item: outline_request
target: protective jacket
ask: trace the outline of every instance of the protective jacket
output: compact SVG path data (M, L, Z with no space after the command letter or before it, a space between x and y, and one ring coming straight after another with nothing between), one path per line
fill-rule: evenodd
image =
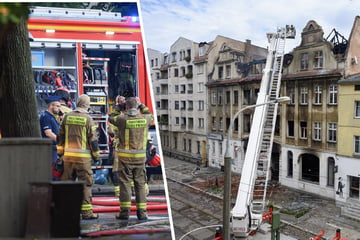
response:
M84 163L92 160L92 158L97 159L100 153L98 145L97 133L96 132L97 126L96 126L86 110L78 107L73 111L65 115L60 127L57 148L60 155L64 154L64 162L71 162Z
M110 116L109 121L117 127L118 131L116 132L118 141L116 149L118 155L118 159L124 163L129 164L144 164L146 160L146 150L148 135L148 128L152 123L153 119L151 113L146 113L142 114L136 109L129 109L125 114L121 114L116 116Z

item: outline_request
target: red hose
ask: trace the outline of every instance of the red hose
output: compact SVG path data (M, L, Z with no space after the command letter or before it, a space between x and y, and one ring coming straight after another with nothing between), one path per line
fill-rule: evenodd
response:
M120 210L120 205L119 207L115 206L116 207L95 207L93 208L93 212L97 213L100 212L119 212ZM147 210L167 210L167 205L165 204L161 205L151 205L147 206ZM131 211L136 211L136 206L131 206Z
M105 230L86 234L86 236L96 236L109 235L113 235L130 234L151 234L157 232L170 232L170 229L164 228L160 229L125 229L109 230Z
M107 201L93 200L92 203L92 205L109 206L119 206L120 204L120 202L118 201ZM166 203L158 202L147 202L147 205L166 205ZM136 203L131 203L134 205L136 205Z
M92 197L93 200L118 200L118 198L112 197ZM165 198L165 196L147 196L147 198Z

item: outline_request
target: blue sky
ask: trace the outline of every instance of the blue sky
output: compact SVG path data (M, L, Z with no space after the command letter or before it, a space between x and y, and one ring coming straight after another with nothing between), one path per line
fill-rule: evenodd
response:
M309 20L314 20L324 29L324 37L327 37L334 27L341 34L348 39L355 17L360 14L360 0L240 0L140 0L140 5L142 13L145 36L148 48L152 48L164 52L169 52L170 46L180 37L184 37L196 42L200 42L204 41L208 42L214 40L217 35L221 35L242 41L249 39L256 45L266 47L267 43L266 33L275 31L279 27L283 27L287 24L291 24L295 25L297 33L295 40L288 40L286 50L289 51L300 44L302 30Z

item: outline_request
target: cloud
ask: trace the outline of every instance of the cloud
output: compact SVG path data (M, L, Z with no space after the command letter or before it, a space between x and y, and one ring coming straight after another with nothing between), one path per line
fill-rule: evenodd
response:
M276 0L272 1L264 0L185 0L181 1L171 0L140 0L146 41L148 47L164 52L168 52L172 44L180 37L184 37L197 42L214 40L217 35L221 35L243 41L250 39L253 44L266 47L267 43L266 33L274 31L279 27L283 27L287 24L291 24L295 25L297 31L297 35L295 40L288 41L287 51L300 44L301 38L301 31L309 20L314 20L324 29L324 38L334 28L346 38L348 38L353 24L354 19L360 8L360 1L354 0L294 0L290 1L286 0Z

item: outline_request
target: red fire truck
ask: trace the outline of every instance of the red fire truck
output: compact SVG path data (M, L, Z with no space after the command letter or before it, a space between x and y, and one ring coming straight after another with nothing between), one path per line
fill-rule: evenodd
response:
M34 76L36 94L40 111L46 109L44 99L58 89L62 88L69 91L74 105L79 95L85 93L89 95L91 100L91 113L93 118L98 124L99 139L102 159L105 164L109 154L109 138L107 132L108 113L111 112L112 106L117 95L128 96L136 96L152 110L149 82L146 68L145 51L143 41L143 36L138 16L124 16L118 12L107 12L99 10L64 8L36 7L31 9L28 23L29 32L32 38L30 43L32 54L32 64Z

